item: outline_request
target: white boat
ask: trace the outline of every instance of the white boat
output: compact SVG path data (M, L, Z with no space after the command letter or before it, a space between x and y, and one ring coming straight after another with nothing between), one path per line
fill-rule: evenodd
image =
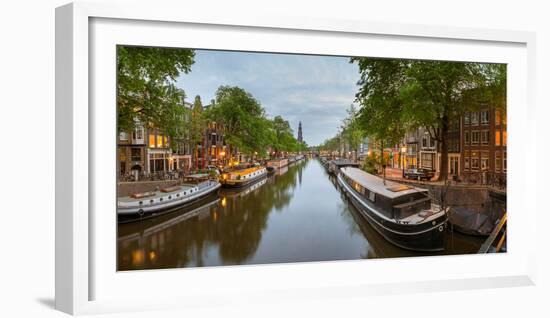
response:
M135 193L128 196L119 197L117 205L117 214L119 217L119 221L128 221L133 219L137 220L162 214L190 204L211 194L218 191L221 185L217 180L212 180L208 174L195 174L184 177L183 184L164 188L154 191L139 193Z

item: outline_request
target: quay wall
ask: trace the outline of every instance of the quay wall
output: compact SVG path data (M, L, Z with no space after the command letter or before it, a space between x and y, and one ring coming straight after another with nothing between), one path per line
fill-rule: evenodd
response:
M119 182L117 189L117 196L127 196L132 193L146 192L155 190L158 186L159 188L166 187L178 184L180 182L176 180L166 180L162 181L148 181L126 182Z
M453 207L460 207L480 213L487 214L491 220L496 220L502 217L506 209L506 192L494 190L485 186L475 186L453 185L445 186L441 184L436 184L405 180L393 180L400 183L407 184L421 188L428 189L431 197L437 202L441 202L443 191L447 191L445 198L447 205Z

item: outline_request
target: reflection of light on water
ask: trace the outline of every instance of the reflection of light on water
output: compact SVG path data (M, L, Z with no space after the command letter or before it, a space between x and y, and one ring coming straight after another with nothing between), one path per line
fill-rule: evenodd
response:
M218 216L217 212L214 212L213 215L213 220L216 221L217 221Z
M153 261L156 259L156 253L153 251L152 250L149 254L149 258L152 262Z
M140 266L143 264L144 260L144 252L141 248L140 250L136 250L132 252L132 265L135 266Z
M226 207L227 203L227 201L225 197L223 197L221 201L221 203L222 207Z

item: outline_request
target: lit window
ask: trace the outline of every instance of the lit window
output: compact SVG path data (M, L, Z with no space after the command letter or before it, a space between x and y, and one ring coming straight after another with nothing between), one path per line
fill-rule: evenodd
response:
M507 132L505 129L503 132L503 143L502 141L503 146L506 146L507 144Z
M162 148L163 146L163 136L161 135L157 135L157 140L156 147L158 148Z
M501 111L497 109L496 111L495 109L495 125L500 125L501 121Z
M495 130L495 146L499 146L501 145L500 132L498 129L496 132Z
M153 134L149 134L149 147L151 148L155 148L156 144L155 139L155 135Z
M169 147L168 141L168 137L166 136L163 137L164 143L164 145L166 148Z

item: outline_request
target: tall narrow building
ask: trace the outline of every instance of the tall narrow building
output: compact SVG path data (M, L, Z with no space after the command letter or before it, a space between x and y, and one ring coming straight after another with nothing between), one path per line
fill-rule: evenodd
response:
M302 128L301 121L299 122L298 133L297 140L300 142L304 141L303 140L302 132Z

